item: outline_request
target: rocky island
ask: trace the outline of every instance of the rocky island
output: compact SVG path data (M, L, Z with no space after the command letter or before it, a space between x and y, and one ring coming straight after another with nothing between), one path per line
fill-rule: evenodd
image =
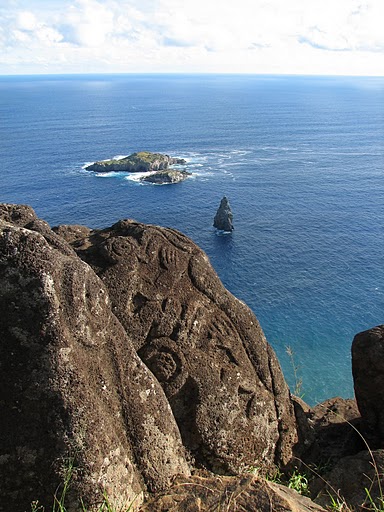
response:
M157 153L153 153L146 151L141 151L122 158L95 162L85 167L85 170L97 172L131 172L129 173L143 172L148 173L148 176L143 176L140 180L146 182L157 184L169 184L178 183L184 180L191 174L184 170L170 168L174 165L184 165L187 163L185 159L171 157L168 155Z
M148 151L140 151L125 157L94 162L84 168L89 171L100 172L124 171L122 172L146 172L166 170L173 165L184 165L187 163L185 159L170 157L169 155L157 153L153 153Z
M376 506L381 506L384 463L384 368L383 361L384 325L356 335L351 353L357 400L334 398L312 408L290 393L276 357L252 311L225 288L212 267L206 254L186 236L175 230L124 219L102 230L76 225L51 227L26 205L0 204L0 482L0 512L24 512L28 510L49 510L61 500L65 481L65 511L70 512L99 512L108 497L108 510L139 512L182 512L224 510L228 512L320 512L340 501L339 511L360 510L363 503L367 504L366 487ZM302 474L312 466L316 472L306 477L312 501L285 486L264 478L277 473L285 483L294 475ZM363 510L382 510L369 504Z

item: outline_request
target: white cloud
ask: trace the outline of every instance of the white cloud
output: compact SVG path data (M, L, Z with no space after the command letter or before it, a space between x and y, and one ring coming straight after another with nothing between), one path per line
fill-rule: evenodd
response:
M22 11L17 13L16 18L16 23L19 30L31 31L35 30L38 24L38 23L35 16L32 12L28 11Z
M114 15L113 11L103 4L94 0L78 0L75 4L71 5L63 17L64 21L61 28L65 35L65 40L78 45L87 47L89 46L94 47L102 46L105 42L108 36L113 33L114 27Z
M384 0L154 0L3 0L0 17L0 72L39 72L39 67L44 61L44 72L49 68L54 72L88 71L107 72L163 71L324 73L383 74L384 32L380 24L384 16Z

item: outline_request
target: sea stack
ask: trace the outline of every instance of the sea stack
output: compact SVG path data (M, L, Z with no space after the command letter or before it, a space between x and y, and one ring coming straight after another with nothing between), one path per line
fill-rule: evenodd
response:
M231 208L228 200L226 196L221 199L220 205L214 218L213 226L219 230L227 232L231 232L234 228L232 220L233 220L233 216Z

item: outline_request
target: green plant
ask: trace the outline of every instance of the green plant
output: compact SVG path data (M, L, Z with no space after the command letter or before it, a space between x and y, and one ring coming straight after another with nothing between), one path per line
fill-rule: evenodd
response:
M44 512L44 507L40 505L38 501L33 501L31 504L31 512Z
M331 501L331 505L328 508L333 512L350 512L350 510L345 501L345 500L340 498L340 497L332 495L333 494L328 493L329 497Z
M57 489L54 495L52 508L51 512L67 512L65 504L65 500L75 469L75 458L69 458L64 467L64 477L63 482ZM96 512L131 512L138 496L137 494L127 507L122 507L117 509L112 505L106 492L103 493L103 501L98 508ZM31 502L31 512L45 512L45 508L36 501ZM80 499L82 512L89 512L82 499Z
M62 488L60 496L58 498L58 494L60 487L56 490L54 497L54 501L53 505L52 512L66 512L65 504L65 498L71 481L73 476L75 462L74 458L69 458L67 462L64 467L64 479Z
M284 348L286 348L286 352L290 360L291 366L293 371L294 379L294 386L293 393L294 395L300 397L298 398L302 398L304 397L303 388L303 382L302 377L299 376L299 373L300 365L297 364L295 360L294 352L291 346L288 345Z
M309 485L308 478L304 473L300 473L296 468L291 475L288 481L288 487L296 491L300 494L305 496L309 496L310 492L309 491Z
M369 507L368 510L375 512L384 512L384 500L382 495L378 498L375 500L372 498L370 490L366 487L365 490L368 502Z
M283 484L283 478L284 476L280 469L276 467L272 473L271 472L267 473L265 477L267 481L273 482L274 483Z

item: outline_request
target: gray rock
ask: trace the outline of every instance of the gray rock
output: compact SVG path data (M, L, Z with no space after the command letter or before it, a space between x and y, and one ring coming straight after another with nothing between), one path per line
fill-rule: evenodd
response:
M234 229L233 222L233 216L231 208L228 199L224 196L221 201L220 205L214 218L213 226L218 229L226 232L230 232Z

